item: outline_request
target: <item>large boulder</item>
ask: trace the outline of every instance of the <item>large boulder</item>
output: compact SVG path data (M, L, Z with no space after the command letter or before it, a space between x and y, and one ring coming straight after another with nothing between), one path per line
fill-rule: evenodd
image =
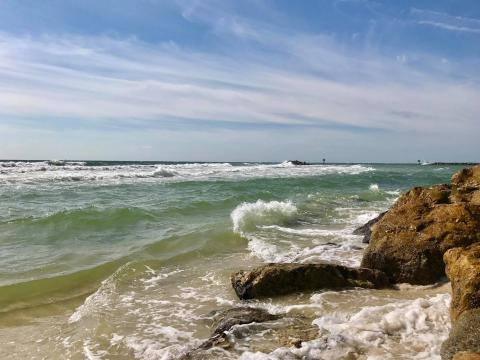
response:
M312 291L327 288L331 289L336 288L361 287L366 288L380 288L389 286L388 278L381 271L361 268L356 269L334 264L294 264L270 264L258 267L252 270L246 271L239 271L233 274L231 278L232 285L237 295L241 299L247 299L276 296L303 291Z
M444 255L444 259L446 266L446 272L451 282L452 290L452 299L450 311L452 321L455 321L462 312L476 308L480 308L480 242L465 248L456 248L448 250Z
M476 353L480 352L480 308L463 312L453 324L448 339L442 344L441 353L442 360L451 360L454 356L456 354L460 352L469 352L471 357L472 353Z
M460 198L451 199L452 191L466 193L472 188L461 188L460 181L453 186L445 185L438 185L428 188L415 187L400 197L394 205L372 229L371 241L364 254L361 265L362 267L381 270L386 273L392 283L405 282L415 284L429 284L437 281L445 275L444 268L443 255L448 249L461 246L467 246L480 240L480 207L467 202L462 202Z

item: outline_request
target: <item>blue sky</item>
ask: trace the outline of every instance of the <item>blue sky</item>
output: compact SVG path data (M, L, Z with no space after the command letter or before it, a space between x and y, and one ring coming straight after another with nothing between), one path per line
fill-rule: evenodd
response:
M325 157L331 161L415 162L418 158L433 161L479 161L480 147L480 1L374 1L360 0L300 1L116 0L93 1L53 0L36 1L2 0L0 4L0 158L33 159L43 158L144 160L263 161L280 161L293 158L318 161Z

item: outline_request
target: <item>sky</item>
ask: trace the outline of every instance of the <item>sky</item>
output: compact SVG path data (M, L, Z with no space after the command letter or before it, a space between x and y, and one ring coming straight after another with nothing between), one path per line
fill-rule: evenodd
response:
M371 0L254 0L178 0L174 1L152 0L0 0L0 159L69 159L207 161L277 161L299 159L308 161L363 162L480 161L480 2L476 0L375 1Z

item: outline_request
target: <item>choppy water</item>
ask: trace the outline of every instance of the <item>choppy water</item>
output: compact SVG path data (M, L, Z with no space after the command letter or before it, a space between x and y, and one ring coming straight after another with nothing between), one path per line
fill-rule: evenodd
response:
M209 336L210 312L240 304L231 289L229 277L231 272L267 262L305 262L328 261L355 266L359 264L364 246L360 237L351 234L353 229L389 207L400 193L413 186L448 182L457 166L380 165L328 165L294 166L290 164L214 163L33 162L2 161L0 167L0 359L175 359ZM236 344L229 350L215 349L198 358L287 359L438 359L439 346L448 333L448 289L447 285L436 287L404 287L402 291L354 290L295 295L272 300L250 302L249 306L260 306L287 316L272 323L240 327L231 334ZM291 326L318 329L318 337L296 349L281 339L282 330Z

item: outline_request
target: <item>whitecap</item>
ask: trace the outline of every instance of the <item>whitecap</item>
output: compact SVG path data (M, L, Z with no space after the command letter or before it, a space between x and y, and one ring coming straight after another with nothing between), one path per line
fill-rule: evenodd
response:
M245 231L254 230L257 226L262 225L284 224L295 219L298 213L297 207L290 201L273 201L267 202L262 200L258 200L254 203L243 203L238 206L232 211L231 216L234 232L241 233Z
M373 192L377 192L381 189L379 189L379 185L375 183L371 184L370 183L369 190Z
M153 176L156 177L173 177L178 174L174 171L166 168L164 167L159 167L154 171Z

